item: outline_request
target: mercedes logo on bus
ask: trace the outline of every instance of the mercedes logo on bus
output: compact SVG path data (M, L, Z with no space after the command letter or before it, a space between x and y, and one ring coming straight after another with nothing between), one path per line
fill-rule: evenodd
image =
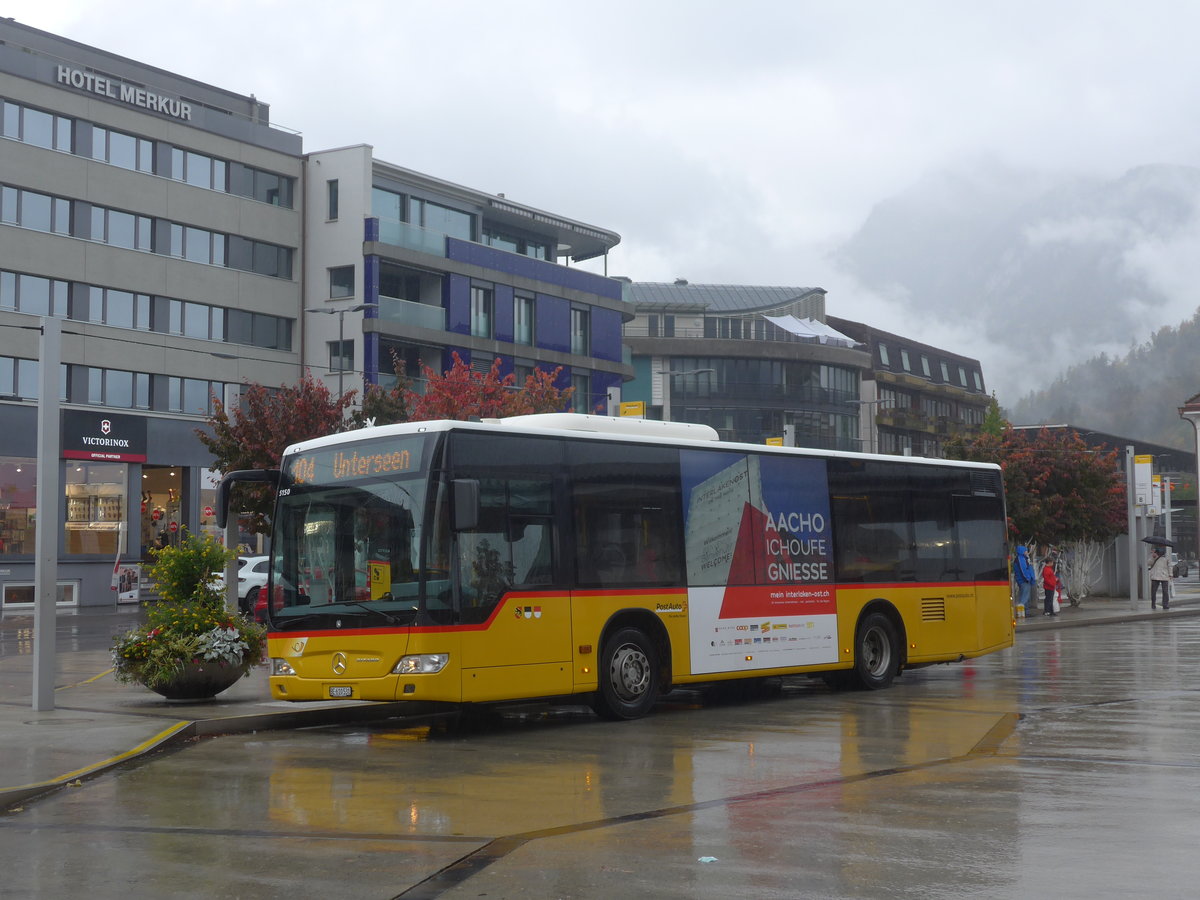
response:
M345 673L347 669L347 658L344 652L339 651L334 654L332 658L332 668L334 673L339 676Z

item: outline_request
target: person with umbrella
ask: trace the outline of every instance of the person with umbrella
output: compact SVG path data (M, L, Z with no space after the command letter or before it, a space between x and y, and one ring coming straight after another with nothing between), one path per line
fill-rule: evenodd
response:
M1151 583L1151 603L1152 609L1156 608L1156 601L1160 586L1162 593L1162 608L1166 611L1169 607L1171 571L1163 545L1154 545L1151 550L1150 565L1149 571Z

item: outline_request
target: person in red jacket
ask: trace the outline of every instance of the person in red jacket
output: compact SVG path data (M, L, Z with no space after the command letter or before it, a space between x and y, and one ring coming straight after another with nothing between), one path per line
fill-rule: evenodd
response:
M1058 581L1055 570L1053 556L1049 556L1045 559L1042 574L1044 592L1044 616L1051 616L1058 615L1054 610L1054 599L1058 585Z

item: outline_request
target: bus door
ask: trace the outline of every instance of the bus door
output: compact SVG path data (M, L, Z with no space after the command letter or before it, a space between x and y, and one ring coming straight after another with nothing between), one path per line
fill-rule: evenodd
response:
M976 639L978 650L1011 643L1012 625L1012 604L1007 565L1006 522L1002 497L998 495L954 496L956 539L965 578L975 587L977 620Z
M571 613L569 591L555 588L556 547L554 513L554 474L513 444L529 444L531 439L459 432L454 445L455 478L470 478L479 482L479 517L475 528L455 533L454 572L458 629L461 637L462 696L468 702L571 692Z

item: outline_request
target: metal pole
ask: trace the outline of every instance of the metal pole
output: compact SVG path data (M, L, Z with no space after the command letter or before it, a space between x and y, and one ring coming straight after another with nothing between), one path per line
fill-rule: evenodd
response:
M670 421L670 404L671 372L668 370L663 370L661 374L663 375L662 394L662 421Z
M1169 476L1163 476L1162 481L1163 496L1162 505L1163 512L1165 519L1165 538L1170 542L1173 538L1171 496L1171 481Z
M56 318L42 317L40 354L37 452L38 463L35 506L36 510L35 603L34 628L35 632L32 707L38 711L55 709L54 684L56 665L56 625L59 512L61 500L61 476L59 460L61 441L60 430L59 371L61 360L61 322Z
M344 314L345 310L338 310L339 328L338 356L339 370L339 378L338 382L339 386L338 397L339 403L344 393Z
M1131 610L1136 611L1138 607L1138 582L1137 533L1138 527L1135 504L1135 483L1134 450L1133 445L1125 445L1125 465L1127 480L1127 498L1128 562L1128 585Z

